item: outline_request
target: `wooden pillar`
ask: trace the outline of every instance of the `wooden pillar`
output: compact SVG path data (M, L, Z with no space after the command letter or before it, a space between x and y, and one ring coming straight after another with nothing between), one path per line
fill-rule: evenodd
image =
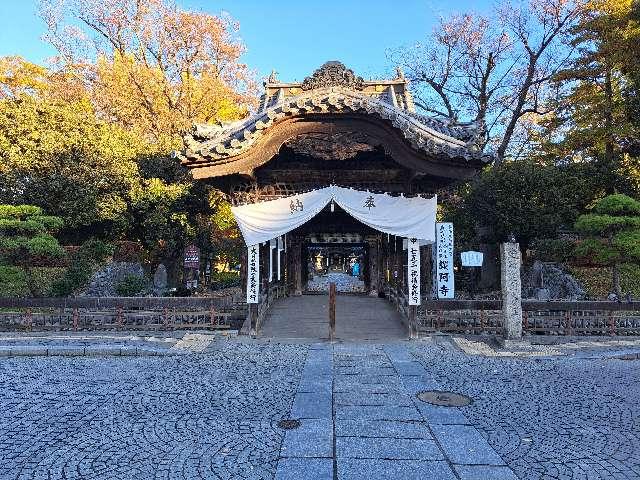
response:
M336 284L332 281L329 286L329 333L330 341L333 341L335 338L336 314L335 308L336 306Z
M378 296L379 288L379 260L380 256L379 253L378 236L373 237L367 237L369 264L368 274L369 280L369 296Z
M246 298L247 276L247 264L248 260L247 253L247 248L242 247L240 255L240 273L239 271L240 279L240 284L243 289L243 294L240 298Z
M433 273L432 272L432 250L433 246L428 245L426 246L420 247L421 251L420 253L421 255L420 259L421 261L421 287L423 299L425 297L430 298L432 290Z
M409 335L411 339L418 338L417 331L417 305L408 305L408 317Z
M287 273L291 275L293 282L293 289L294 295L302 295L303 286L302 283L302 240L297 237L292 237L288 252L291 257L291 263L290 261L291 271Z

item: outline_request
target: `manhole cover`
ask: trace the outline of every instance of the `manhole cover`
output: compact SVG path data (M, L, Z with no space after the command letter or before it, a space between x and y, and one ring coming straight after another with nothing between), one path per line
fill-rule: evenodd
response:
M439 406L458 407L470 405L472 403L472 399L468 396L453 392L441 391L424 391L417 394L418 399L424 402Z
M283 419L278 422L277 426L282 429L289 430L296 429L301 426L300 425L300 421L296 419Z
M640 353L636 354L632 353L630 354L626 354L613 357L614 358L620 360L631 361L636 360L640 360Z

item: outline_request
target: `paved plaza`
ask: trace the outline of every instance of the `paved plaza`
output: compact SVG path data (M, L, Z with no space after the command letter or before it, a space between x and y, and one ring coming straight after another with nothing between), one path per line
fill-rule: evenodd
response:
M305 479L539 479L640 479L640 362L635 354L619 360L622 350L573 350L570 355L507 357L466 353L449 337L436 337L412 342L291 344L231 338L203 342L195 337L194 348L175 355L175 345L156 356L0 356L0 479L9 479ZM416 393L426 390L454 391L469 396L474 402L466 407L435 406L418 400ZM300 427L286 430L277 425L283 419L298 419Z

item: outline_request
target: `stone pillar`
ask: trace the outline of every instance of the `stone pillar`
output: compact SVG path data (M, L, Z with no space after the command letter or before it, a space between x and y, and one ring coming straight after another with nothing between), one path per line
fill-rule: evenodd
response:
M520 340L522 337L522 310L521 299L522 295L521 290L521 279L520 275L521 257L520 249L518 243L509 242L501 244L500 248L501 258L501 279L505 340Z
M369 296L377 297L379 290L379 248L377 235L374 237L369 237L366 239L368 246L369 268Z

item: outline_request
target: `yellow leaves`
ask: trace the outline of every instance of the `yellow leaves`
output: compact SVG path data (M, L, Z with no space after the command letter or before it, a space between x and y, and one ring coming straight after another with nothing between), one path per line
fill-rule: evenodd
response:
M240 97L218 77L206 71L200 75L195 75L189 70L181 71L178 79L171 79L166 71L155 65L147 65L136 60L133 54L122 54L115 52L112 60L102 56L98 59L96 72L97 78L93 91L93 98L100 111L103 111L106 117L128 127L135 128L146 135L156 139L164 135L176 137L181 133L189 129L194 122L207 122L231 120L240 118L247 113L247 108L240 103Z
M17 56L0 57L0 98L12 98L17 97L26 93L33 94L40 93L48 88L48 72L44 67L28 62L21 57Z
M175 183L167 184L162 179L156 178L142 179L141 189L137 193L136 201L147 200L145 201L156 202L162 200L169 202L174 201L188 192L190 185L185 183Z
M89 86L90 96L101 118L137 130L151 140L181 135L196 122L210 122L236 119L247 114L248 104L255 103L253 72L238 61L245 47L235 36L238 24L226 15L217 16L183 10L170 0L103 0L96 2L92 0L42 0L40 13L48 21L49 39L70 64L84 66L76 70ZM80 46L96 49L92 54Z
M628 15L631 11L633 4L633 0L591 0L586 3L586 8L596 13L608 15L612 15L620 17Z
M117 195L111 194L106 194L97 199L97 210L99 214L100 220L115 220L123 216L127 211L127 203L122 198Z
M0 156L3 160L0 166L0 172L19 171L23 174L50 175L64 175L84 184L84 179L91 179L91 183L105 191L115 188L114 182L132 188L139 176L137 159L154 151L154 147L144 140L144 136L134 130L126 130L115 124L98 120L92 105L86 98L72 102L54 102L26 96L18 100L8 99L0 100ZM112 206L99 207L106 212L114 211ZM107 212L108 217L114 216Z
M183 228L185 232L187 237L193 237L195 234L195 229L193 225L191 225L187 216L185 213L173 213L170 217L171 221L178 224Z

